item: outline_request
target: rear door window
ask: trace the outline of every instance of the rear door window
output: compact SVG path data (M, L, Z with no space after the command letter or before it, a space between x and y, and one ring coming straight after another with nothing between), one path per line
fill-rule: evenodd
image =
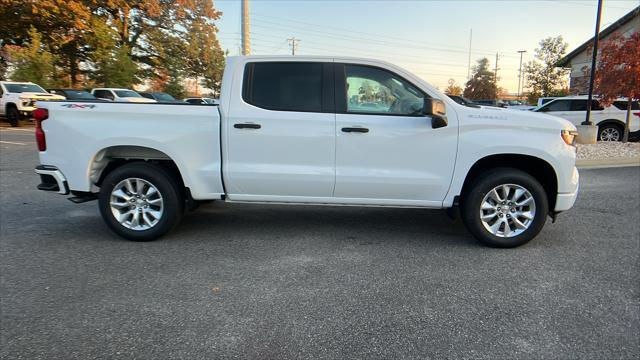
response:
M614 101L613 104L617 109L622 110L627 110L628 102L626 101ZM640 102L636 101L632 101L632 105L631 109L634 110L640 110Z
M245 80L243 86L243 99L248 103L258 107L270 110L302 112L322 112L323 94L323 64L318 62L257 62L248 64L245 70Z

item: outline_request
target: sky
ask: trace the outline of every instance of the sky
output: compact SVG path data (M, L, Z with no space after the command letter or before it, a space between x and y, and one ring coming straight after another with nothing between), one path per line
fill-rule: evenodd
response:
M535 49L543 38L561 35L569 45L568 53L594 35L597 0L558 0L464 1L460 0L438 1L424 0L404 1L374 0L364 1L342 0L249 0L251 33L251 54L259 55L290 54L291 49L286 39L293 37L300 40L295 55L355 56L385 60L404 67L444 91L450 78L463 87L467 79L468 69L470 31L471 35L471 62L487 56L493 69L498 52L499 86L511 93L517 92L520 57L517 50L527 50L522 59L524 63L533 59ZM239 55L241 22L241 0L215 0L215 7L224 13L217 23L221 45L233 55ZM601 30L639 5L640 0L604 0Z

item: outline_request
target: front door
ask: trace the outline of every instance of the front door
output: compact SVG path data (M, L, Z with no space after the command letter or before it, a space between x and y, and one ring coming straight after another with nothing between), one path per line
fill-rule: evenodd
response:
M433 129L430 118L422 114L423 104L426 94L403 78L384 69L369 66L346 64L336 64L336 182L334 196L339 198L362 199L355 202L397 205L425 205L440 206L448 191L455 164L458 131L456 114L452 111L448 112L449 126Z
M244 69L244 75L234 79L234 95L227 115L224 172L226 189L230 200L251 201L272 201L297 202L309 197L331 198L335 179L335 109L333 105L333 67L331 63L315 62L256 62L248 62Z

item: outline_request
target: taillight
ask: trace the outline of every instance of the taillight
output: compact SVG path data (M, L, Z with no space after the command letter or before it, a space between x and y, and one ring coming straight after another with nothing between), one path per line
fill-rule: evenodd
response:
M633 115L640 117L640 112L636 112L632 114L635 114Z
M42 128L42 121L48 119L48 110L39 108L33 111L32 115L35 121L36 126L35 133L36 140L39 151L46 151L46 143L45 134Z

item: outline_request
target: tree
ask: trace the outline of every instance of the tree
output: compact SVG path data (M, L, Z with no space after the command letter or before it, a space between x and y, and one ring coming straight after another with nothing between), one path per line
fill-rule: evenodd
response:
M2 41L0 41L0 81L2 81L6 80L6 76L8 68L7 53L5 46L2 43Z
M483 58L477 61L477 65L473 67L473 74L470 80L467 82L463 93L464 97L471 99L495 99L497 94L497 89L493 72L489 70L489 61L487 58Z
M554 38L550 37L540 41L539 46L535 51L535 60L528 62L524 67L525 74L531 93L540 96L553 96L553 92L562 86L567 74L567 70L556 67L556 65L566 52L568 45L563 39L561 35Z
M455 84L455 80L453 79L449 79L448 82L448 86L445 90L445 94L450 95L460 96L461 95L463 91L461 87Z
M14 67L14 71L10 74L10 78L15 81L28 81L33 82L45 87L58 85L59 81L57 79L55 65L56 57L48 51L44 49L42 42L42 36L32 27L29 31L30 41L23 46L11 45L7 47L8 56Z
M627 97L628 101L626 123L623 138L623 142L628 142L629 127L632 105L632 101L640 99L640 57L637 50L640 49L640 33L636 32L627 38L625 38L619 34L612 34L607 41L602 44L600 55L595 74L595 90L600 96L599 100L605 106L610 105L617 97Z

